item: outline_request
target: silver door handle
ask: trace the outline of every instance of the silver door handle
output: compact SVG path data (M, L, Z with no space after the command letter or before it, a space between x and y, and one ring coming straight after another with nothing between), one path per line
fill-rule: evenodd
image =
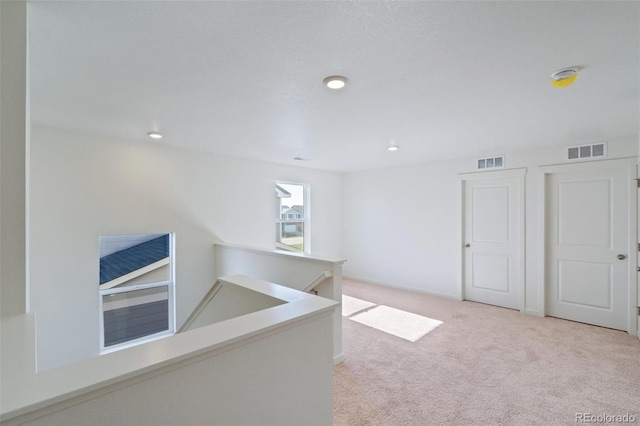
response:
M626 259L626 255L622 254L618 254L620 255L617 255L617 259L620 260L624 260Z
M466 243L465 246L465 248L469 248L471 245L468 243Z

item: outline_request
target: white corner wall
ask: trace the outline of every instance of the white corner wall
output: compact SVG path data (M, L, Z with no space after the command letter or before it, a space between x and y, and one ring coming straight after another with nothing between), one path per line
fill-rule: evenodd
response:
M350 173L343 177L344 232L343 237L345 254L348 259L344 266L344 276L451 298L460 298L460 249L458 240L460 233L460 173L475 172L475 158L469 158ZM539 264L539 179L538 166L565 162L564 146L522 152L508 153L500 152L487 154L505 154L506 168L527 168L525 187L526 252L525 265L525 312L535 315L541 315ZM608 141L609 158L634 157L638 152L638 135Z
M181 325L216 280L213 243L218 240L267 248L273 248L275 228L273 214L274 182L278 180L309 183L311 187L312 233L312 251L316 255L338 256L342 253L341 174L268 163L228 158L171 148L157 143L130 143L53 128L33 127L32 132L31 155L31 197L30 244L31 310L36 313L38 370L44 370L72 363L99 354L98 284L98 235L158 232L175 232L177 328Z

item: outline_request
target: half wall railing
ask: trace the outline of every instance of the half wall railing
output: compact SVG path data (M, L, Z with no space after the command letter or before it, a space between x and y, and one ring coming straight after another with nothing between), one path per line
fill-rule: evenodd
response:
M313 290L314 294L341 303L342 293L342 269L345 259L339 258L328 258L305 254L259 248L229 243L215 243L216 272L217 276L240 274L275 283L306 292ZM334 364L343 361L342 340L342 316L339 308L333 314L333 354Z

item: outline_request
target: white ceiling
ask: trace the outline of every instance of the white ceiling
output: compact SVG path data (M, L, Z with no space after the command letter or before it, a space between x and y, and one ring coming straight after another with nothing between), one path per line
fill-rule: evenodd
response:
M165 144L220 154L337 171L348 171L459 157L489 155L541 146L590 142L638 134L640 57L639 40L640 2L328 2L324 1L216 2L129 2L31 2L29 12L32 121L36 124L74 129L126 140ZM559 90L550 84L550 74L561 67L578 65L583 67L574 86ZM346 75L350 81L345 89L333 92L322 85L323 77L334 74ZM145 133L157 129L166 136L159 142L150 142ZM402 148L393 154L385 150L392 140ZM305 162L291 160L297 156L311 159Z

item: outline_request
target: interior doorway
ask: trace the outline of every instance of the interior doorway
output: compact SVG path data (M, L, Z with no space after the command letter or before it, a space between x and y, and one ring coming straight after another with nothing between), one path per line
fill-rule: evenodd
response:
M635 266L635 256L633 232L635 216L631 208L635 203L631 186L633 169L631 160L609 160L544 168L544 211L545 247L545 309L547 315L635 333L635 324L632 305L636 297L636 285L632 278L632 270Z
M507 171L475 173L462 176L463 208L463 267L463 299L519 310L524 310L523 296L524 270L524 182L525 168Z

